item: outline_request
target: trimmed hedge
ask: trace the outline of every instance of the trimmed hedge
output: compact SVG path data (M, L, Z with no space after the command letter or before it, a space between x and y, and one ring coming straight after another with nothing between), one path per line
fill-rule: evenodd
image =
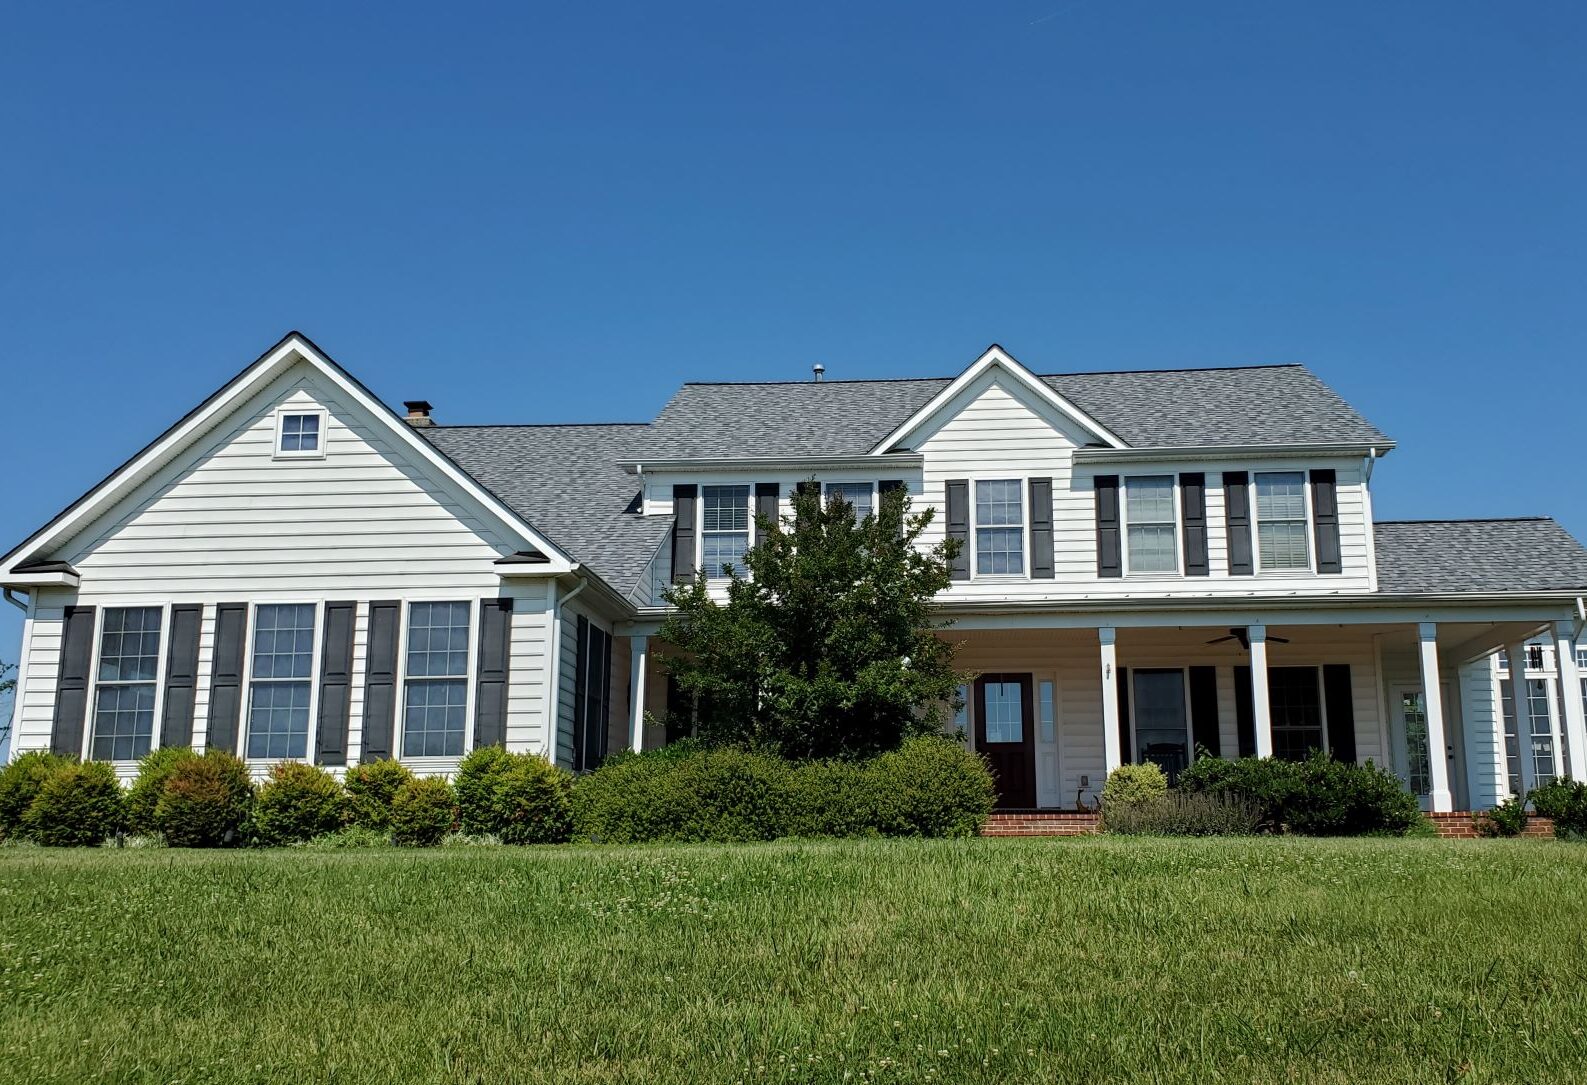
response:
M479 747L463 759L456 774L455 787L461 830L467 834L492 834L509 844L539 844L564 842L572 832L572 775L540 756L526 753L511 753L498 746Z
M1149 803L1164 798L1168 789L1167 779L1160 766L1154 763L1149 762L1138 764L1123 764L1114 769L1106 778L1101 795L1101 801L1104 811L1117 807Z
M352 825L384 832L391 830L393 801L398 790L414 777L410 770L395 760L383 757L382 759L352 766L348 769L344 781L347 798L347 818Z
M40 750L20 754L0 771L0 839L25 836L27 832L24 823L27 812L48 778L59 768L76 763L75 758Z
M219 847L244 844L244 830L252 812L254 788L245 763L233 753L211 748L202 755L179 761L168 777L154 810L154 827L172 847Z
M129 831L140 834L149 834L157 831L155 823L155 809L170 777L179 765L198 756L189 746L174 746L154 748L139 761L138 774L126 797L126 818Z
M1416 827L1422 818L1419 802L1394 775L1368 762L1362 765L1338 761L1320 753L1298 762L1253 757L1230 761L1209 757L1200 758L1178 775L1177 786L1184 791L1236 796L1258 807L1265 829L1317 836L1382 834L1403 835Z
M934 736L908 740L901 748L866 762L793 762L768 754L729 747L709 748L686 742L648 753L614 755L597 771L579 778L574 787L575 836L584 840L618 843L657 841L759 841L791 836L965 836L977 833L995 802L995 788L984 762L955 743Z
M300 761L283 761L271 766L268 778L257 794L254 805L253 825L261 843L268 845L283 845L304 842L339 829L343 822L344 797L341 785L334 777L319 767Z
M123 791L111 765L105 762L91 761L84 763L69 762L58 766L45 780L24 815L24 828L27 836L43 845L56 847L97 846L122 828L124 813Z
M439 844L456 824L458 810L453 788L444 779L437 777L409 778L398 788L392 799L391 812L392 840L398 844L417 846L433 846Z

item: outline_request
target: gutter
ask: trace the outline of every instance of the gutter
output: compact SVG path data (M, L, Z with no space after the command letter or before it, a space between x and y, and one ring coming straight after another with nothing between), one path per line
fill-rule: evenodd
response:
M1076 463L1118 463L1197 459L1269 459L1277 457L1377 457L1395 448L1393 443L1369 445L1353 442L1312 442L1308 443L1183 446L1125 448L1076 448L1072 454Z
M916 467L924 465L924 456L918 452L903 453L809 456L741 457L718 457L686 458L626 463L621 466L627 474L643 476L644 472L689 471L722 471L743 474L746 469L797 471L833 469L875 470L886 465Z

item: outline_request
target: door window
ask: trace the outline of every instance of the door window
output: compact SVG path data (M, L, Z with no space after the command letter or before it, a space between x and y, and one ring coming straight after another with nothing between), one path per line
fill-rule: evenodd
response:
M986 681L984 685L983 703L985 740L988 744L997 743L1019 743L1024 741L1023 726L1022 686L1017 682Z
M1430 754L1425 699L1421 691L1401 691L1400 700L1400 711L1406 738L1406 758L1407 780L1412 793L1423 798L1430 794Z

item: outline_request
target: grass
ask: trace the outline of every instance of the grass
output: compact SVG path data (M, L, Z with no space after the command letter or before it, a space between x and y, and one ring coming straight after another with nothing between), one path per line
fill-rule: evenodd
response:
M1541 842L1094 839L1076 841L846 842L720 847L117 853L0 849L0 1080L35 1082L1087 1082L1527 1082L1580 1080L1587 1058L1587 847Z

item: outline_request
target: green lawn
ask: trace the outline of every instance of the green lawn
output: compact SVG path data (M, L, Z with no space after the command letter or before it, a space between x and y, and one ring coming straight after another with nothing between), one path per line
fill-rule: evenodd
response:
M215 853L0 850L0 1078L7 1081L270 1082L1198 1081L1467 1082L1581 1081L1587 1062L1587 847L1532 841L1164 841L1100 838L1075 841L858 842L678 848Z

